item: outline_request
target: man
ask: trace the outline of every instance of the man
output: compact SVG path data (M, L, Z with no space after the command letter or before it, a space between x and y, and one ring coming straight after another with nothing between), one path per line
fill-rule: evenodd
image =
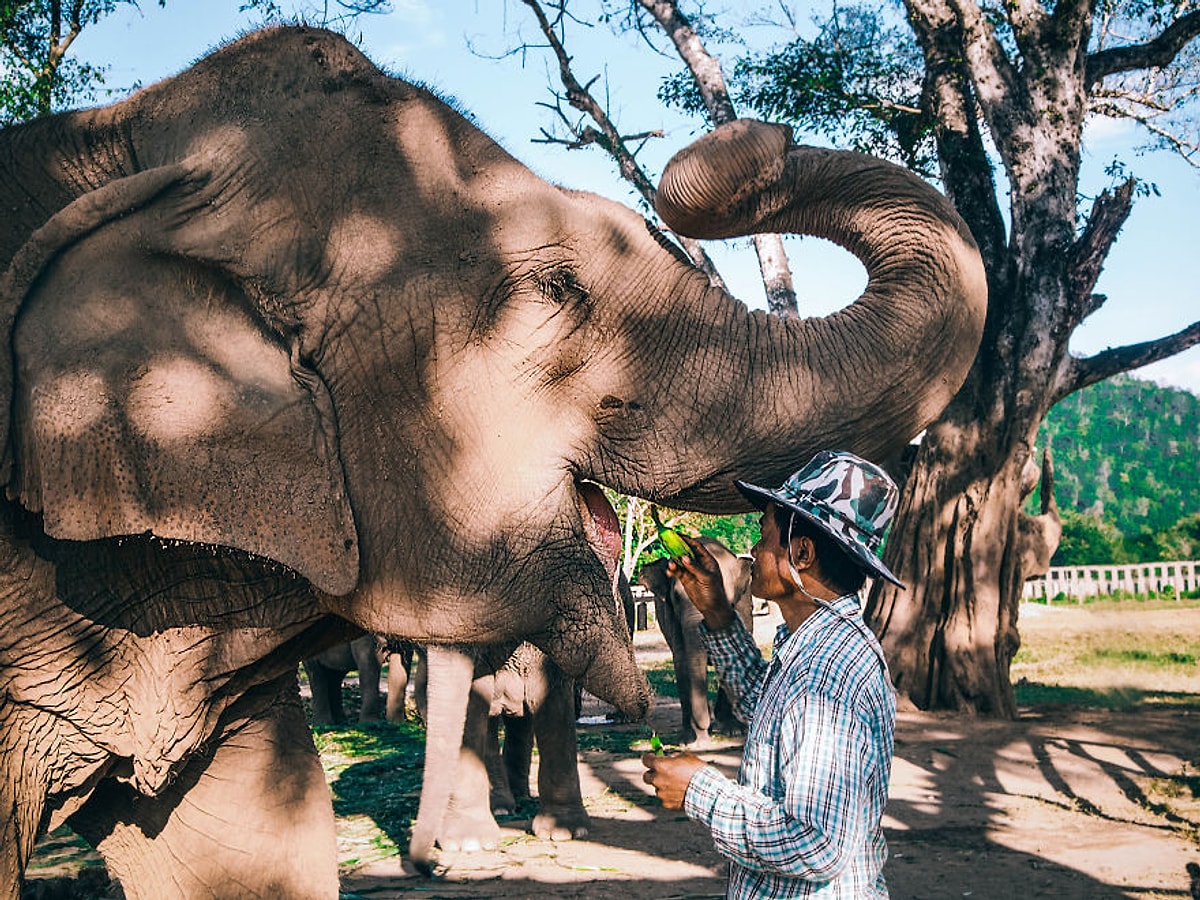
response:
M718 674L737 696L737 710L749 724L739 779L733 782L692 754L643 755L644 777L668 809L681 809L710 830L717 850L730 861L729 898L844 898L848 900L888 897L882 869L887 853L881 819L887 796L894 735L895 699L879 644L863 621L858 594L868 574L903 586L880 560L882 539L896 508L896 486L881 469L849 453L823 450L775 491L737 481L738 489L763 512L754 552L752 594L776 602L783 616L769 665L724 595L719 568L700 542L688 540L692 555L673 561L669 568L703 616L702 629Z

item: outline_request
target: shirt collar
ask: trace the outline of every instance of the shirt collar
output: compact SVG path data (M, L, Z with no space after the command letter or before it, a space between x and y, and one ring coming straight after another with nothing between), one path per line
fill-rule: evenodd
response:
M818 627L817 620L822 609L830 609L842 618L856 618L861 616L861 602L857 592L851 592L819 606L818 610L807 618L799 627L795 633L799 633ZM785 621L777 627L774 638L772 656L778 656L791 635Z

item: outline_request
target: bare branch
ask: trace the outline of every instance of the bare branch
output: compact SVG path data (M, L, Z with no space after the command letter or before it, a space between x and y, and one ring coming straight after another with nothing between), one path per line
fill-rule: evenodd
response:
M538 0L522 0L533 12L559 63L560 79L567 91L567 101L574 107L592 118L600 129L570 127L582 146L593 143L599 144L616 160L621 176L635 188L652 209L656 190L627 146L626 141L608 117L605 110L592 96L587 87L580 85L571 68L571 60ZM712 284L725 288L724 283L711 259L697 240L677 236L681 245L696 265L704 271ZM653 132L644 132L627 139L638 140L649 136ZM566 117L560 107L555 107L558 113L566 122ZM591 79L589 86L597 79Z
M1192 11L1172 22L1159 36L1145 43L1102 50L1090 55L1086 64L1085 86L1089 90L1105 78L1116 73L1152 68L1161 68L1169 65L1183 48L1200 33L1200 11Z
M1077 391L1108 378L1171 357L1200 343L1200 320L1174 334L1154 340L1106 350L1087 358L1065 357L1056 378L1051 397L1051 405Z
M1070 329L1082 321L1086 313L1094 310L1091 306L1094 299L1093 291L1107 257L1132 209L1136 179L1130 178L1112 191L1104 190L1095 200L1085 228L1070 250L1067 271L1070 310L1068 314Z
M699 88L711 122L716 126L735 120L737 115L729 94L719 60L710 54L688 20L679 10L675 0L638 0L671 39ZM788 261L781 237L775 234L755 234L753 238L769 310L780 315L799 316L799 310Z

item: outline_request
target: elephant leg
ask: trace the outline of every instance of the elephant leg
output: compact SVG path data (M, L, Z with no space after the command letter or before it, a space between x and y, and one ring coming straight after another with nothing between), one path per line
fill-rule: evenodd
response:
M551 686L540 707L531 714L539 752L538 788L539 810L533 821L533 833L540 838L560 841L586 837L590 829L590 819L583 805L579 775L577 736L572 682L560 675L550 681ZM545 666L555 666L547 658Z
M713 718L711 731L727 736L741 736L745 734L745 726L737 716L735 711L735 707L725 686L719 685L713 712Z
M386 715L387 721L395 723L407 721L408 717L407 704L407 694L409 682L409 671L414 657L411 647L397 652L389 652L387 666L388 671L387 680L388 688L386 706Z
M527 715L505 715L504 720L505 735L503 746L503 770L505 779L514 801L529 799L532 795L530 789L530 774L534 736L533 716Z
M409 852L412 863L422 874L431 875L434 868L434 848L442 829L455 785L475 667L473 656L460 647L429 645L424 652L424 717L427 725L423 782L417 817L410 838Z
M511 815L515 813L517 804L509 774L506 769L504 751L508 742L508 716L493 715L488 718L487 737L487 746L485 759L490 785L490 805L493 816ZM501 747L500 730L503 723L505 731L504 748Z
M339 725L345 723L345 715L342 696L342 682L345 673L331 669L320 663L313 660L305 660L303 664L308 677L312 698L312 717L314 725Z
M49 775L44 764L44 748L31 746L33 736L54 733L56 719L48 714L36 715L31 707L3 704L0 708L0 900L17 900L24 872L33 851L45 808Z
M453 791L437 841L444 851L476 851L482 849L494 849L499 845L500 831L490 807L490 782L487 761L489 748L490 714L494 677L486 676L476 680L470 693ZM430 776L427 762L426 777Z
M681 708L681 722L680 743L689 744L708 740L711 721L707 687L708 658L706 648L699 630L699 613L695 616L679 615L679 638L671 647ZM684 598L692 612L694 607Z
M359 675L361 703L358 722L380 721L383 717L384 703L380 688L382 666L378 650L378 639L373 635L364 635L351 643L351 649Z
M130 900L158 900L162 898L337 898L338 890L336 832L329 792L293 676L247 693L230 712L230 720L204 753L193 758L158 796L143 796L115 778L104 781L85 805L68 820L74 829L99 850Z

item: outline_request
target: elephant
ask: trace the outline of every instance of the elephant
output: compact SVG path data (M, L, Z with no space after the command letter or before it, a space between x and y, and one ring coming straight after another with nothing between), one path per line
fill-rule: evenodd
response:
M384 699L379 688L382 671L382 663L379 640L369 633L349 642L338 644L302 661L307 674L312 696L312 721L314 725L342 725L346 720L342 697L342 684L346 675L353 670L358 672L362 700L358 718L360 722L378 721L383 717Z
M338 644L302 661L309 682L312 698L312 721L314 725L341 725L346 721L342 697L342 683L350 671L358 671L361 700L358 722L380 721L398 722L407 720L406 697L415 646L410 642L371 635L363 635L351 641ZM379 687L385 662L388 666L388 691L385 698Z
M1019 513L1017 544L1020 554L1020 575L1025 580L1046 575L1061 539L1062 529L1060 514L1054 495L1054 470L1051 450L1048 445L1043 451L1040 471L1031 455L1023 472L1022 499L1030 496L1040 480L1040 514L1032 515L1023 512Z
M542 651L526 641L515 648L494 646L471 649L476 668L467 710L461 752L456 760L426 755L423 791L437 791L442 783L451 794L440 829L428 838L448 850L495 849L501 833L495 816L514 813L520 800L531 798L530 779L533 746L539 747L538 810L531 823L531 832L539 838L560 841L587 836L591 823L583 804L577 753L575 685ZM437 676L430 674L429 688L436 692ZM421 840L419 829L414 828L413 843Z
M839 243L863 260L868 282L860 298L829 317L786 320L748 309L693 265L669 236L625 205L543 181L432 91L382 72L342 35L304 26L277 26L238 36L179 73L107 106L56 114L0 130L0 314L4 326L0 537L0 900L14 900L38 834L66 823L98 849L130 899L203 896L330 898L337 896L335 827L330 798L299 698L298 661L365 631L447 646L531 642L592 693L632 716L645 716L651 694L613 601L620 530L603 488L676 509L722 514L747 510L732 479L775 484L824 446L884 459L934 419L961 386L979 345L988 302L979 249L947 198L912 173L864 154L795 145L789 128L744 119L726 124L678 151L661 174L655 208L667 228L704 240L771 231L819 235ZM472 670L449 658L461 702L428 728L431 753L458 749Z
M578 683L568 677L537 647L525 641L516 647L496 645L457 650L470 655L475 669L459 755L426 754L421 803L409 850L415 861L431 857L433 843L445 849L494 849L501 833L495 816L514 812L519 800L531 798L530 775L534 743L539 748L538 807L530 831L539 838L560 841L587 836L591 822L583 805L578 766L577 720L581 701ZM417 671L416 703L423 717L429 719L430 696L435 704L457 702L443 693L437 654L422 659ZM628 633L633 636L636 604L627 577L617 569L615 586ZM437 825L428 819L430 807L445 818Z
M681 709L681 725L678 742L682 744L707 743L712 732L733 735L744 732L744 724L738 720L724 687L719 685L715 702L710 710L708 687L708 654L700 628L702 617L677 581L666 573L668 559L658 559L643 565L639 574L639 583L653 594L657 622L671 650ZM754 599L750 590L752 559L736 555L717 539L703 537L699 539L715 557L721 569L726 592L740 618L751 630Z

